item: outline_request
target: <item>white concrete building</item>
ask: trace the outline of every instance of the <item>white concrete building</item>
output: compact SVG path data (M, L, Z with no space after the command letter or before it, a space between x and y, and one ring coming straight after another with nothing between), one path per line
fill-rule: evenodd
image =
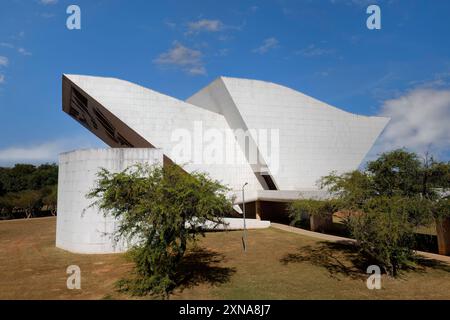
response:
M100 168L104 168L112 172L119 172L134 164L139 163L154 165L163 163L163 154L161 149L142 149L138 148L112 149L97 149L79 150L61 154L59 158L58 191L58 208L56 238L56 246L72 252L81 253L101 253L122 252L127 245L123 243L115 244L111 237L117 223L112 217L106 217L96 209L90 206L95 200L86 198L86 194L95 186L96 176Z
M325 197L324 192L318 189L316 183L319 178L333 171L340 173L356 169L388 122L387 118L355 115L336 108L294 90L272 83L254 80L220 77L185 101L180 100L123 80L79 75L63 75L63 110L113 148L156 148L155 153L149 153L147 161L173 162L183 166L187 172L200 171L207 172L213 178L229 186L235 193L238 203L242 202L240 190L246 182L246 207L251 217L277 220L277 215L282 216L282 204L302 196L307 197ZM79 233L64 228L59 220L71 221L66 215L74 215L79 208L64 207L65 201L72 201L65 195L67 186L64 179L80 179L62 174L60 191L64 200L58 201L58 233ZM60 162L64 166L67 156L63 155ZM58 243L62 246L65 234ZM138 156L135 161L146 161ZM81 171L72 174L84 175Z
M265 159L263 154L262 164L267 166L266 173L270 176L277 190L312 190L317 189L316 183L319 178L329 174L332 170L341 173L350 171L357 168L387 123L389 119L381 117L369 117L352 114L336 108L294 90L272 83L252 80L220 77L187 100L190 103L224 116L229 126L234 129L242 128L250 131L251 141L259 151L261 147L253 129L273 129L279 131L279 155L279 160L275 165L280 166L276 169L269 159ZM253 171L258 174L258 167Z

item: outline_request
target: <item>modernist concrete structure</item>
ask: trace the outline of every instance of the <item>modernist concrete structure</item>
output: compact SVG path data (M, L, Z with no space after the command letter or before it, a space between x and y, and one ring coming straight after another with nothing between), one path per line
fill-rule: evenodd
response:
M316 183L319 178L333 171L340 173L356 169L388 122L388 118L359 116L341 110L291 89L272 83L254 80L220 77L185 101L180 100L123 80L79 75L63 75L63 110L113 148L130 148L121 154L139 161L159 162L166 163L172 162L182 165L187 172L202 171L227 185L234 191L237 203L242 203L241 188L246 182L246 208L250 218L282 220L283 204L299 197L327 197L326 193L318 189ZM93 226L80 226L77 230L64 227L60 220L66 221L65 225L76 224L74 216L82 207L65 207L65 201L77 201L66 196L69 187L64 179L86 179L83 169L67 169L74 175L69 177L63 171L60 177L62 183L60 189L63 198L58 203L58 234L60 246L69 247L63 243L66 235L60 237L59 233L76 234L85 227L90 236ZM141 158L144 153L134 154L132 150L136 148L153 148L154 152L146 150L148 159ZM62 170L69 155L61 155ZM125 167L113 163L109 162L111 168L118 169ZM86 237L86 242L99 240L95 236L92 240ZM86 155L79 153L80 161ZM77 165L66 163L67 168Z
M105 217L94 208L90 207L94 200L84 197L94 186L97 172L102 167L112 172L119 172L136 163L163 164L163 154L161 149L129 149L103 149L81 150L61 154L59 158L58 209L56 237L56 246L77 253L101 253L122 252L127 244L123 243L114 244L110 236L115 228L117 222L110 217Z
M267 174L272 182L268 187L262 184L261 188L265 190L312 190L317 189L316 183L319 178L333 171L344 172L356 169L388 122L388 118L358 116L338 109L294 90L276 84L260 81L221 77L191 97L187 101L202 108L224 116L230 128L249 130L250 136L250 144L255 144L257 149L262 149L253 129L274 129L279 131L279 161L275 164L280 167L275 169L273 163L262 155L262 165L267 167ZM256 175L261 174L256 167L253 171Z

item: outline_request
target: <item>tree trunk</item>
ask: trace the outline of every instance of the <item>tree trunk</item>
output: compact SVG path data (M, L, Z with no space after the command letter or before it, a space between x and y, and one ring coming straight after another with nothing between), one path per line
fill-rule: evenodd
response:
M444 218L440 218L436 219L436 226L438 245L438 250L439 254L444 255L450 255L450 217L442 217Z

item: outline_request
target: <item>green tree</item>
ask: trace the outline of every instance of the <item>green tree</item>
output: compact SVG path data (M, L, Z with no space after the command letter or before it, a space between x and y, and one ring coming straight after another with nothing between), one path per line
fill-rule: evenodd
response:
M10 194L5 194L2 196L0 196L0 215L4 220L5 218L7 219L11 217L13 206L11 199Z
M52 186L57 184L58 180L58 166L55 164L44 164L39 166L30 174L28 182L28 189L34 190L38 190L48 186Z
M439 193L444 194L450 190L450 162L444 163L446 162L438 162L433 160L432 158L431 163L427 168L426 173L427 178L426 181L427 186L425 188L429 189L430 188L435 188L437 191L437 196L440 197Z
M15 209L20 209L24 211L26 219L33 217L34 213L42 207L42 197L41 192L34 190L27 190L16 193L10 195L11 202Z
M231 212L232 204L226 195L228 190L218 182L212 180L206 175L202 173L196 173L188 174L178 167L173 165L169 165L162 167L156 166L137 165L118 173L111 173L103 168L98 174L99 179L96 187L89 193L88 197L97 199L93 204L102 210L105 214L116 218L119 224L114 236L115 241L126 238L132 246L131 256L135 264L135 277L121 281L119 285L121 289L129 291L133 294L143 295L148 293L160 294L167 298L169 292L177 285L175 277L178 266L186 250L188 242L193 241L204 232L202 226L205 222L210 221L215 224L223 223L221 218L224 213Z
M6 193L6 189L5 189L3 184L1 180L0 181L0 197L4 195Z
M360 210L368 200L378 195L373 177L373 176L365 172L356 170L351 172L338 175L334 172L327 176L323 177L319 182L320 187L323 189L327 189L334 197L340 201L340 205L349 210Z
M414 153L399 149L382 154L379 158L367 163L367 171L372 176L374 189L378 194L390 196L398 195L403 196L412 196L421 193L422 189L423 175L422 164L418 156Z
M50 211L53 216L57 215L56 214L57 206L57 185L52 185L54 186L48 186L42 189L42 199L43 205L45 205Z
M11 217L13 212L26 212L25 217L31 217L35 211L42 210L43 202L51 211L54 215L56 211L56 188L58 177L58 166L55 164L44 164L37 167L33 165L25 164L17 164L11 168L0 168L0 196L2 199L0 202L0 210L4 217Z
M6 175L4 183L6 188L8 192L17 192L29 189L31 175L35 172L36 169L34 165L24 164L16 164L14 167L9 169Z
M374 198L367 202L363 215L354 215L349 220L352 235L357 241L360 251L370 264L377 264L384 268L385 272L394 276L398 275L398 270L412 265L414 256L413 246L414 242L413 231L413 225L409 220L409 213L404 206L404 198L393 198L383 196Z
M44 164L37 167L29 164L17 164L11 168L0 168L0 180L4 193L11 192L17 192L27 190L39 190L47 186L51 186L57 184L58 176L58 166L55 164Z
M412 254L415 244L413 234L416 227L428 225L435 219L443 219L450 217L449 208L448 192L450 181L450 168L449 163L439 162L426 155L422 162L416 154L403 150L396 150L382 154L378 159L368 163L365 171L355 171L339 175L333 173L321 179L321 186L329 190L334 197L341 201L342 209L355 213L349 218L348 225L350 231L359 244L362 252L367 257L380 263L392 274L397 274L398 269L412 262Z

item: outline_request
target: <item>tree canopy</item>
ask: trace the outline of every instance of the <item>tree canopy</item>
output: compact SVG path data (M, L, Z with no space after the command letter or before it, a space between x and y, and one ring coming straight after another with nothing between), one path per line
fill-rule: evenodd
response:
M44 206L54 214L56 214L56 208L57 196L56 194L58 178L58 166L55 164L44 164L39 166L35 166L30 164L17 164L11 168L6 168L0 167L0 215L5 218L11 217L15 213L24 213L27 218L31 217L37 211L44 209Z
M55 164L45 164L38 166L27 164L16 164L13 168L8 168L0 167L0 192L6 193L11 192L17 192L25 190L38 190L46 186L56 185L58 181L58 166Z
M322 188L326 188L339 202L340 208L359 213L349 217L348 225L353 237L357 240L363 254L383 266L387 272L395 275L398 269L411 263L413 256L414 239L412 235L416 227L420 226L429 225L432 220L450 216L449 194L450 180L450 162L440 162L427 155L422 159L414 153L399 149L380 155L376 160L368 162L365 170L346 173L339 175L333 173L321 179L320 184Z
M400 149L385 153L375 160L367 163L366 169L361 171L357 170L339 175L333 173L322 178L319 183L320 187L328 190L335 196L344 201L346 206L355 209L362 208L366 202L374 197L382 196L391 197L397 196L411 198L418 197L422 197L435 200L441 198L450 189L450 162L440 162L426 156L421 162L420 157L414 153Z
M99 179L96 187L89 193L89 197L95 199L93 204L105 213L117 219L119 225L113 236L116 241L126 239L131 246L131 255L135 264L135 278L125 280L120 283L121 288L140 295L150 293L166 295L176 284L175 276L178 265L186 250L188 242L195 241L198 236L203 234L203 224L208 221L214 224L222 223L222 216L232 210L232 205L227 196L228 189L218 182L211 179L205 174L196 172L188 174L179 167L174 165L158 166L136 165L118 173L112 173L103 168L98 174Z

